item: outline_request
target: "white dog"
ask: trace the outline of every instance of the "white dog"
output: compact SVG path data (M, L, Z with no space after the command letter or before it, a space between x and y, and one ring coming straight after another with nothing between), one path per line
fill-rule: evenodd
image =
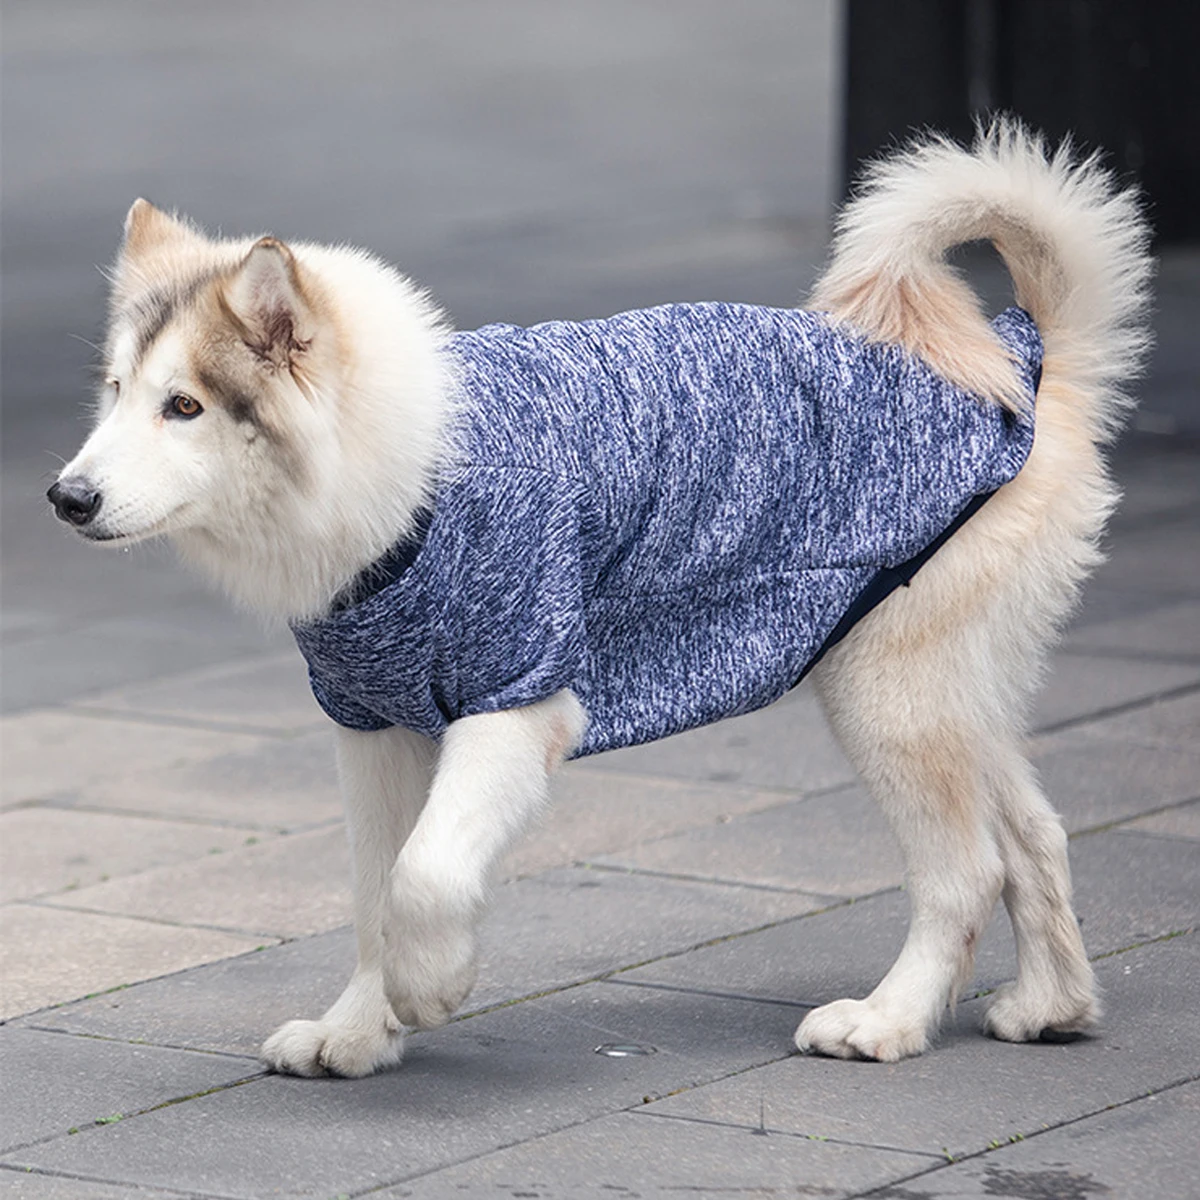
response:
M841 999L810 1012L795 1035L801 1050L890 1061L921 1052L972 968L975 943L1002 894L1016 934L1018 976L991 1001L986 1027L1009 1041L1084 1032L1099 1016L1093 980L1072 910L1065 834L1021 749L1030 703L1046 654L1087 570L1116 497L1101 454L1127 407L1121 390L1146 349L1147 232L1134 201L1100 170L1001 121L967 150L930 138L876 166L840 217L833 256L804 313L714 305L650 310L601 322L451 335L423 293L362 251L272 240L216 241L140 199L131 208L114 274L105 384L96 428L49 493L58 514L91 540L119 545L160 535L243 606L291 622L312 667L316 696L337 721L338 760L353 845L358 966L341 998L320 1019L288 1021L262 1048L267 1064L292 1074L362 1076L401 1059L403 1025L433 1027L451 1016L474 982L474 940L495 863L546 801L548 777L565 756L661 735L770 701L810 666L835 732L895 828L906 857L912 924L899 959L867 999ZM973 239L991 239L1007 263L1023 310L990 325L944 253ZM869 515L869 553L840 514L862 488L879 490L904 536ZM909 468L908 450L957 429L950 451ZM862 591L902 578L913 580L863 616Z

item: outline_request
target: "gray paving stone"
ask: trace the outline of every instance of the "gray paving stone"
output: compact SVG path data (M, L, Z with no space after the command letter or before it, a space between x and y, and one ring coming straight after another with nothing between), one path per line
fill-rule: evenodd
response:
M712 877L840 895L860 895L900 883L903 865L894 839L881 812L860 787L733 817L726 823L646 841L618 853L599 857L598 862L693 876ZM1090 828L1200 795L1200 753L1107 740L1102 743L1085 731L1070 731L1040 739L1034 758L1048 793L1071 830Z
M803 684L774 705L751 714L644 746L606 753L591 760L601 769L706 781L736 783L806 792L832 787L853 781L855 775L825 723L811 685Z
M596 984L487 1013L412 1039L407 1061L396 1071L359 1081L299 1080L274 1076L110 1125L86 1137L61 1137L6 1157L8 1164L84 1173L105 1179L214 1192L226 1197L327 1196L388 1183L639 1105L650 1099L770 1061L785 1051L791 1026L789 1010L762 1003L743 1003ZM655 1046L656 1054L610 1059L593 1052L603 1042Z
M646 842L617 854L601 857L598 862L685 876L712 878L842 896L863 895L900 884L903 876L902 858L881 811L860 787L809 798L734 818L725 823Z
M0 814L0 900L28 898L49 893L63 893L98 882L231 849L243 843L246 835L241 831L174 821L153 820L104 813L68 812L54 808L39 807L20 809Z
M1200 795L1200 745L1191 751L1168 746L1148 746L1115 738L1099 738L1087 729L1075 729L1037 739L1032 756L1046 793L1072 832L1135 816Z
M1200 1016L1194 1002L1194 977L1200 966L1200 937L1192 936L1134 950L1099 963L1100 982L1108 987L1110 1014L1104 1035L1068 1045L1013 1045L974 1035L965 1029L949 1033L928 1055L896 1064L856 1063L807 1057L786 1060L655 1103L649 1111L753 1127L762 1110L767 1127L813 1136L960 1156L1106 1108L1200 1073ZM970 1024L977 1023L982 1004L976 1000L965 1006Z
M898 891L840 906L831 910L620 973L613 981L615 986L651 984L713 992L719 994L755 996L801 1007L810 1007L844 995L864 996L886 972L902 946L908 918L908 899ZM795 1010L794 1024L804 1015Z
M1166 836L1200 840L1200 800L1183 804L1156 815L1139 819L1122 826L1122 831L1154 833Z
M1051 672L1036 702L1034 725L1035 730L1050 729L1133 702L1143 700L1171 690L1200 683L1200 663L1177 663L1084 655L1072 652L1055 654Z
M1093 955L1200 925L1200 851L1193 843L1118 831L1083 836L1072 841L1071 856L1075 889L1075 906L1083 925L1085 942Z
M91 1036L255 1056L266 1037L283 1022L299 1015L319 1015L334 1001L350 976L356 958L353 934L349 927L198 966L192 969L36 1014L20 1024Z
M160 868L46 898L44 905L170 922L180 926L202 926L266 938L298 937L344 925L352 915L349 850L342 827L335 826L268 840L171 867Z
M247 640L236 646L184 633L155 633L135 626L116 628L87 625L21 639L5 645L4 687L0 695L0 711L12 713L48 705L73 702L94 693L200 667L232 651L248 651L255 644Z
M195 729L173 729L167 737L161 728L142 722L76 714L60 709L40 709L2 718L5 766L0 785L0 805L6 807L68 795L88 782L127 775L133 762L147 769L210 759L238 748L253 749L261 744L261 739L242 734Z
M903 893L890 893L830 910L622 973L618 980L746 994L813 1005L846 996L863 997L878 983L902 947L908 920L908 903ZM1087 835L1070 844L1076 906L1089 954L1096 956L1194 926L1200 921L1200 857L1193 843L1116 832ZM994 987L1014 976L1015 962L1011 932L1006 916L1000 908L979 944L974 981L963 995Z
M825 897L676 881L619 873L568 868L498 887L495 907L481 936L480 979L464 1010L471 1011L590 979L601 973L661 955L683 951L697 943L785 919L828 903ZM38 1023L53 1028L176 1045L252 1053L278 1024L293 1017L318 1015L341 993L354 963L352 939L341 931L244 956L173 980L162 980L43 1014Z
M0 1020L92 994L252 950L270 939L244 937L207 929L182 928L161 923L24 903L11 903L0 910Z
M99 693L80 703L79 707L175 718L182 723L195 718L259 732L294 732L330 728L330 723L318 707L308 686L306 666L298 650L285 653L227 662L133 686Z
M774 807L790 796L784 791L595 770L592 759L570 764L553 779L551 807L545 818L519 842L502 867L502 877L529 874L618 850L651 839L726 822L738 814Z
M933 1200L968 1200L998 1196L1047 1198L1060 1197L1083 1200L1093 1197L1187 1197L1195 1194L1197 1178L1196 1146L1200 1140L1200 1084L1193 1083L1149 1096L1061 1128L1053 1128L1027 1140L1005 1146L970 1161L940 1168L908 1184L913 1194Z
M1152 595L1144 591L1131 591L1120 585L1120 580L1114 580L1112 586L1103 579L1092 578L1085 584L1078 608L1071 617L1067 630L1064 647L1068 652L1072 647L1073 635L1092 626L1131 618L1139 620L1152 616L1155 612L1167 610L1178 604L1178 597Z
M245 828L288 832L339 819L342 811L336 776L331 734L323 730L294 738L261 738L250 748L234 748L201 762L182 761L162 765L142 764L119 775L86 781L63 799L61 803L225 823Z
M1098 739L1119 739L1139 742L1153 746L1166 746L1200 753L1200 691L1188 695L1154 703L1080 727L1079 732Z
M480 958L480 988L468 1003L475 1008L592 977L600 972L682 950L708 939L725 937L827 906L830 897L665 879L628 873L579 869L559 869L506 885L497 891L495 908L484 927Z
M0 1056L5 1084L0 1094L0 1154L35 1141L66 1133L73 1128L90 1131L100 1119L131 1114L262 1072L252 1060L66 1035L25 1028L0 1028Z
M71 1176L59 1176L5 1168L0 1163L0 1196L10 1200L180 1200L185 1194L181 1192L139 1188L132 1194L128 1185L118 1185ZM192 1192L187 1199L191 1200L198 1195Z
M931 1161L927 1156L840 1145L742 1127L672 1119L654 1119L643 1109L606 1117L421 1177L378 1193L379 1200L526 1196L550 1200L646 1200L684 1195L787 1196L813 1195L832 1198L854 1194L919 1170Z
M1172 660L1200 660L1200 601L1194 600L1158 608L1151 613L1093 624L1070 631L1065 644L1074 650L1109 650L1130 658L1139 654L1168 656Z

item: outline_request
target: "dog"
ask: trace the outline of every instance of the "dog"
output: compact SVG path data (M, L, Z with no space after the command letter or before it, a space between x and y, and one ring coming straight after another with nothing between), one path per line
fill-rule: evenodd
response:
M1011 1042L1085 1034L1099 1018L1096 988L1072 908L1066 837L1021 747L1046 654L1100 553L1097 541L1118 498L1102 457L1130 403L1125 390L1147 349L1148 235L1134 192L1121 190L1093 157L1083 161L1006 117L979 131L971 149L928 135L872 166L838 219L831 257L804 311L721 305L670 306L596 322L452 333L427 295L363 251L259 238L221 241L139 199L131 207L114 271L102 393L95 429L48 493L57 515L92 542L122 546L159 535L241 606L292 623L320 702L332 716L354 862L358 964L341 998L319 1019L289 1021L264 1042L263 1061L281 1073L362 1077L401 1060L404 1027L437 1027L463 1002L475 979L475 936L496 862L546 802L549 777L565 757L662 735L770 702L809 669L835 733L892 824L905 854L912 923L898 960L866 999L840 999L809 1012L794 1036L801 1051L890 1062L923 1052L972 969L975 945L1001 895L1016 933L1017 976L991 999L986 1030ZM990 239L1009 268L1018 307L991 323L945 255L956 244ZM859 512L868 492L890 513Z

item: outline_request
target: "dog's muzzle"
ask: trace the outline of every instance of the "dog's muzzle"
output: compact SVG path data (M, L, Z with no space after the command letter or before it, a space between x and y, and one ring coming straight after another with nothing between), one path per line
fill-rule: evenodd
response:
M78 527L83 527L90 523L101 506L102 498L100 491L91 486L88 481L80 478L61 479L50 487L46 495L54 507L56 517Z

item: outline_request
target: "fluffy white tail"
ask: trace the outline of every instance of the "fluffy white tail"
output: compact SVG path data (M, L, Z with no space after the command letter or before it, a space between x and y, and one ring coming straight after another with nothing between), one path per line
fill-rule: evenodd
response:
M869 167L856 194L838 217L832 262L815 287L809 304L855 326L872 338L902 344L964 389L1019 410L1024 395L1007 356L985 319L977 297L944 258L947 251L960 243L987 238L997 247L1014 281L1017 302L1033 316L1046 343L1046 373L1067 380L1085 399L1093 438L1111 438L1128 404L1123 387L1136 374L1148 347L1149 232L1134 189L1122 190L1094 155L1080 162L1068 141L1049 155L1042 139L1011 118L1000 118L979 132L969 151L940 136L926 137Z

